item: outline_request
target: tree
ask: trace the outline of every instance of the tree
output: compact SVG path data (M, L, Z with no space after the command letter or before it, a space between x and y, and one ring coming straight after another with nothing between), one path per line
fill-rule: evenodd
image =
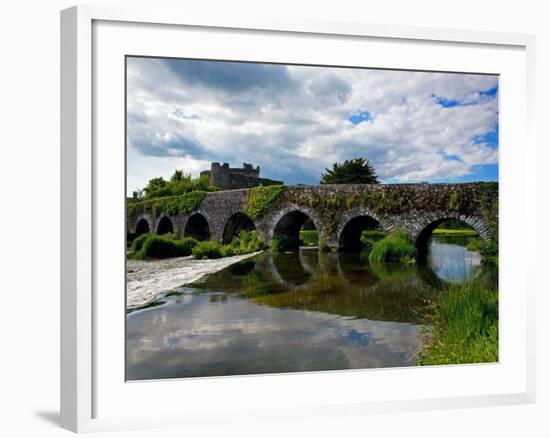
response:
M183 172L183 170L176 169L174 173L171 177L170 181L173 183L178 182L182 180L184 175Z
M325 169L325 173L321 174L321 184L378 184L379 181L374 168L368 159L360 158L349 160L345 160L344 163L334 163L332 169Z
M156 197L158 197L170 195L169 190L166 186L167 186L167 182L161 177L150 179L147 186L143 188L143 192L145 192L147 198L150 199Z

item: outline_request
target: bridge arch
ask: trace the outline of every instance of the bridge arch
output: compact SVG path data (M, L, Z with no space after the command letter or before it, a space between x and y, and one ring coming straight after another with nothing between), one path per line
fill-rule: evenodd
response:
M203 214L197 212L192 214L188 219L185 225L184 232L184 237L192 237L200 241L206 240L210 239L211 233L210 227L209 223L206 218Z
M172 220L167 216L162 216L157 225L156 233L160 235L166 234L174 232L174 228Z
M149 222L146 218L142 217L137 221L135 229L134 237L137 237L143 234L147 233L151 231L151 227Z
M424 220L418 229L416 236L413 236L416 243L418 257L422 259L425 257L428 251L428 242L434 230L443 223L450 220L457 220L469 226L476 231L479 237L484 240L488 240L491 238L489 229L485 223L481 218L474 216L467 216L454 213L435 213Z
M234 237L238 235L242 231L251 231L256 229L256 225L249 216L242 212L236 212L229 217L226 222L223 230L222 237L222 243L227 244L231 242Z
M370 209L356 207L344 212L337 228L336 234L339 249L348 250L357 250L361 248L360 237L363 230L386 230L388 227L383 226L378 217L369 210Z
M300 243L300 231L305 223L313 223L315 229L316 229L322 237L323 233L322 221L315 212L311 209L293 204L291 204L277 212L272 221L273 226L269 233L270 241L276 236L282 236L285 240L286 245L290 248L297 248Z

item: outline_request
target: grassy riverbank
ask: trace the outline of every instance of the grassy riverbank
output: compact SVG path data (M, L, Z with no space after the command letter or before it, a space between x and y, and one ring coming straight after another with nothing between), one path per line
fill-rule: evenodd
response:
M478 233L475 230L471 229L453 229L439 228L435 228L437 229L433 230L432 234L437 235L443 235L464 236L477 236Z
M418 355L417 360L420 365L461 364L466 363L485 363L498 361L498 291L483 275L460 284L450 284L430 301L428 306L429 322L433 329L429 342Z

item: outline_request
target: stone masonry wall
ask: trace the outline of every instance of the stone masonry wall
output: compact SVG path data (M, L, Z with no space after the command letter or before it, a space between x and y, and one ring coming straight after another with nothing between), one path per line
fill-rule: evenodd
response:
M443 220L454 218L462 220L477 230L483 239L491 239L491 234L497 232L498 214L498 183L467 183L463 184L404 184L287 186L276 204L265 216L254 221L259 234L269 243L272 239L276 225L285 215L297 210L310 217L320 234L321 239L330 247L338 247L343 229L350 220L358 216L369 216L378 221L381 227L388 231L397 228L405 230L419 243L426 236ZM180 215L171 218L175 229L182 235L188 218L194 214L202 214L210 225L211 238L221 240L225 226L233 214L243 211L250 189L241 189L208 193L197 211L187 215ZM151 230L155 230L162 216L155 218L142 213L139 217L128 217L129 229L134 230L140 218L147 219Z

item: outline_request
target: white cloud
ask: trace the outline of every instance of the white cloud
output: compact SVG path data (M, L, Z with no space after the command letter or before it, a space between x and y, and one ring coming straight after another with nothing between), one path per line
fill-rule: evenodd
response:
M495 146L475 140L496 128L498 117L497 97L484 92L498 86L497 76L312 67L189 61L170 61L130 58L128 62L128 191L144 185L152 176L169 176L176 166L196 175L212 161L226 161L236 166L245 161L260 165L264 176L283 179L288 183L316 183L322 170L336 161L358 157L369 157L383 180L402 181L453 179L472 175L478 165L497 164L498 154ZM354 126L347 118L359 111L369 111L370 119ZM438 97L457 106L445 107L438 102Z

